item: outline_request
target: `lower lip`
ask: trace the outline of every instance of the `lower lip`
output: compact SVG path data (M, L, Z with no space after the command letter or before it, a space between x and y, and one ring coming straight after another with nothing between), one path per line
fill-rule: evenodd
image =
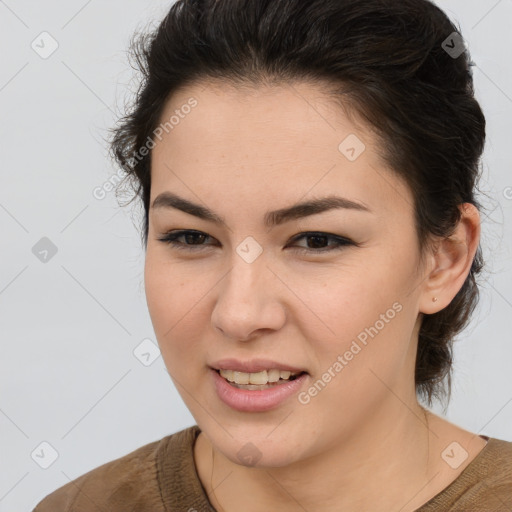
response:
M247 390L234 387L215 370L211 369L215 387L217 394L221 401L237 411L246 412L261 412L275 409L291 396L298 393L309 375L305 373L293 380L261 390Z

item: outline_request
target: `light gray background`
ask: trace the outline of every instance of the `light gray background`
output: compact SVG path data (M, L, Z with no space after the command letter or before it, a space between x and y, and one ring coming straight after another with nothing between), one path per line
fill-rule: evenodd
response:
M0 377L0 512L30 510L47 494L93 468L194 423L167 374L161 356L146 367L133 353L147 337L156 344L142 286L144 257L137 228L141 212L136 206L120 208L112 191L101 201L92 194L118 170L110 164L103 141L134 87L132 70L128 67L125 53L130 35L152 20L154 26L173 3L167 0L71 0L66 1L0 0L0 156L1 160L0 215L0 322L1 342ZM475 63L476 91L489 123L482 187L491 200L484 199L489 215L483 215L483 243L489 271L478 310L471 325L456 345L453 399L446 414L450 420L470 430L512 441L512 387L510 373L512 354L509 320L512 314L512 176L510 171L512 102L511 30L512 0L447 0L438 2L460 25ZM30 46L44 30L50 33L60 46L49 58L43 59ZM42 237L48 237L59 251L44 264L31 251ZM46 470L39 466L51 462L52 451L41 442L48 442L59 455Z

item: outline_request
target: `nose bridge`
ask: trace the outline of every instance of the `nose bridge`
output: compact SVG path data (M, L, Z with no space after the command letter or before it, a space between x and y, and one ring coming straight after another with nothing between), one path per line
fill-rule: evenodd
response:
M231 270L223 281L212 314L212 321L214 325L222 330L225 335L239 339L245 339L249 337L252 331L259 329L278 329L284 319L283 311L275 302L279 300L275 295L276 289L272 282L276 277L267 266L268 262L263 253L263 248L259 251L254 242L246 240L236 247L232 259Z
M242 298L244 295L244 286L250 289L249 294L253 290L254 286L260 284L266 279L266 275L269 271L266 266L268 262L268 252L264 251L263 246L252 236L246 236L238 245L234 246L231 261L232 268L229 278L229 286L237 295L241 293Z
M267 262L262 250L256 255L256 248L245 242L236 247L231 262L231 270L227 277L227 281L224 286L222 292L226 297L234 299L237 304L244 304L248 305L258 300L261 294L264 290L263 282L267 285L267 275L270 271L267 267Z

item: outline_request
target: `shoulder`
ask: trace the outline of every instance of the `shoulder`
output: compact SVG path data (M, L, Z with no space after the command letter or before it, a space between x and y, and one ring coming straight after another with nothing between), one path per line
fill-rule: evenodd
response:
M191 435L187 432L195 427L191 427L140 447L125 455L102 465L86 473L52 492L37 504L33 512L84 512L94 510L109 510L109 512L127 512L137 510L151 510L155 512L164 511L158 476L159 458L162 454L168 454L171 445L177 446Z
M418 510L422 512L428 512L442 510L457 512L462 511L476 510L487 511L512 510L512 442L490 437L487 444L481 452L466 468L452 484L425 505Z
M485 490L488 494L493 496L494 501L497 501L502 508L505 502L509 507L512 507L512 442L491 438L486 448L488 448L486 455L483 459L480 467L475 468L480 476Z

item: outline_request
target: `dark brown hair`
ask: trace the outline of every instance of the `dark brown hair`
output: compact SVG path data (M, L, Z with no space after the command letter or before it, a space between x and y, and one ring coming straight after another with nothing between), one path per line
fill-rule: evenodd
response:
M377 134L382 143L382 157L409 186L414 198L415 220L421 254L434 238L450 236L460 218L459 205L468 202L482 209L475 196L485 138L485 119L474 93L469 52L462 47L460 32L444 13L428 0L177 0L156 30L134 36L131 47L142 79L132 107L113 131L111 154L125 171L137 197L141 197L144 209L143 242L147 248L148 216L151 180L151 152L142 158L139 151L155 133L167 100L179 88L209 79L216 79L239 86L296 81L308 81L328 86L343 107L353 109ZM417 394L431 405L432 399L449 397L451 386L452 344L455 337L468 323L480 296L475 278L484 266L480 245L467 279L451 303L440 312L423 317L420 331L415 376Z

